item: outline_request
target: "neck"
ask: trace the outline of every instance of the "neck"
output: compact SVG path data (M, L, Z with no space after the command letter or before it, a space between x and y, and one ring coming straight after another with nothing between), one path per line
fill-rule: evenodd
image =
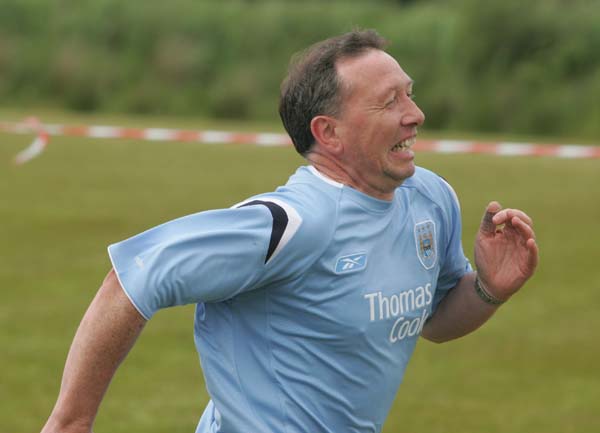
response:
M346 169L336 161L326 157L320 153L312 152L307 155L306 158L319 172L332 180L342 184L352 186L353 184L351 177Z
M391 201L394 195L393 191L383 191L370 187L367 183L360 180L360 176L356 173L354 173L338 161L317 151L312 151L305 157L311 164L316 169L322 174L334 181L351 187L370 196L374 197L381 200Z

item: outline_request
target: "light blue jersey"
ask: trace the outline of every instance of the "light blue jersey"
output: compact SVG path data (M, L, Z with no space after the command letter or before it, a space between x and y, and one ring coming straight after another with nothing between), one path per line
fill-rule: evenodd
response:
M211 401L202 416L196 433L355 433L380 432L424 324L442 298L471 267L462 250L460 212L454 192L444 180L421 167L397 189L392 202L379 200L324 177L311 167L302 167L281 187L272 193L262 194L229 209L203 212L174 220L109 247L109 254L122 286L136 308L147 320L160 308L196 302L195 339Z

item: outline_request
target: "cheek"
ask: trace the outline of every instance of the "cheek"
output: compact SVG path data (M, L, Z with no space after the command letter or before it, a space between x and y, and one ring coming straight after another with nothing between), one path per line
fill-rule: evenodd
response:
M355 160L363 163L367 163L380 159L382 151L387 151L394 135L393 129L388 121L384 121L380 119L376 122L360 116L356 116L348 121L353 126L344 131L344 137L348 150L347 154Z
M364 129L362 130L357 130L356 143L356 151L360 153L364 159L372 160L377 158L377 156L381 153L384 140L379 130Z

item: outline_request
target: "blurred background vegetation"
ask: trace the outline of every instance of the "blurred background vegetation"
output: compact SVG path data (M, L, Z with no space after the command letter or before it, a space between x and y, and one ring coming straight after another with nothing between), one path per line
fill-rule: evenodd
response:
M0 0L0 105L14 107L42 107L91 112L198 116L212 118L277 121L277 101L279 86L291 54L318 40L356 27L374 28L391 41L390 51L416 81L417 100L427 115L427 129L527 134L595 140L600 132L600 2L589 0L500 1L454 0L301 1L271 0L237 1L147 0L142 2L115 0Z

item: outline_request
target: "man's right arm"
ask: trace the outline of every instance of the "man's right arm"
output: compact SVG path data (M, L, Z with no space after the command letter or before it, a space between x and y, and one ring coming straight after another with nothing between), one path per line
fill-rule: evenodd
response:
M116 370L131 348L147 322L136 309L123 291L114 271L111 269L84 316L76 333L67 358L62 380L60 392L55 406L46 424L41 433L90 433L101 401Z

